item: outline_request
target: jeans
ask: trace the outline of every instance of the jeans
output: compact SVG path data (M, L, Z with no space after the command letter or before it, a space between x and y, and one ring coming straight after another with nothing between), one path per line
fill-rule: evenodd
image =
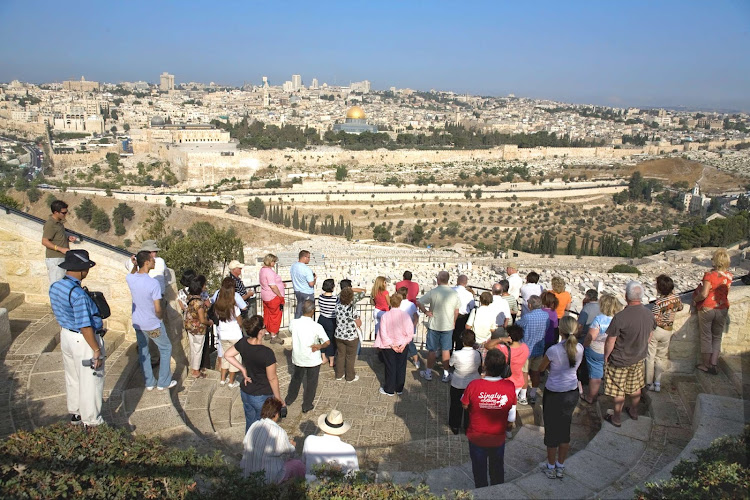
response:
M330 318L320 315L317 322L323 327L327 335L330 342L329 346L322 352L329 357L334 357L336 353L336 340L334 336L336 327L336 322L335 318Z
M488 459L489 461L489 476L491 485L504 484L504 453L505 443L498 447L481 447L469 441L469 451L472 464L472 470L476 488L479 488L488 486L487 476L488 470Z
M294 318L297 319L302 316L302 311L303 305L305 300L314 300L314 293L303 293L295 290L296 304L295 314Z
M246 432L253 423L261 419L261 411L264 401L273 396L272 394L268 395L252 395L248 394L243 391L240 391L246 423Z
M303 395L302 410L307 411L312 410L319 379L320 365L312 367L301 367L293 364L293 370L285 402L287 406L292 404L297 398L301 383L303 386Z
M413 340L408 344L407 349L407 358L411 358L419 353L416 346Z
M138 348L139 360L144 376L146 387L152 387L156 386L164 388L169 386L172 379L170 365L172 346L163 322L160 322L160 335L156 338L152 339L140 329L135 328ZM149 339L153 341L159 350L160 356L160 360L158 382L154 377L151 362L151 356L149 350Z

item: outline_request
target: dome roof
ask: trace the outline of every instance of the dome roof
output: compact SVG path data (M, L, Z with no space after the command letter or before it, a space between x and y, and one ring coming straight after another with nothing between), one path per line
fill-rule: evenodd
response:
M364 112L362 108L358 106L353 106L347 111L346 118L351 119L365 119L366 117Z
M151 126L160 126L165 124L165 121L163 117L159 116L155 116L151 118L150 122Z

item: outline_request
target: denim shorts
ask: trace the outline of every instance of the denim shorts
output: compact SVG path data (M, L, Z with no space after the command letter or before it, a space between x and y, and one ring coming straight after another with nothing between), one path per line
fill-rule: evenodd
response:
M585 348L585 357L588 368L589 374L589 378L596 379L602 379L604 374L604 355L600 353L596 353L590 346Z
M450 351L453 346L453 331L439 331L428 329L426 346L428 351Z

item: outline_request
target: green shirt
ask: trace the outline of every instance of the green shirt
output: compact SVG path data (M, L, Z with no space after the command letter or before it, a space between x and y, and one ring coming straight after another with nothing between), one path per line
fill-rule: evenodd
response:
M52 244L62 248L69 248L69 241L62 221L58 221L51 215L45 223L43 227L43 237L49 240ZM50 249L45 247L46 249L46 258L64 258L64 253Z
M426 293L417 300L425 307L429 306L429 310L433 315L428 321L428 328L435 331L453 331L455 324L455 311L460 308L460 300L457 292L447 285L439 285Z

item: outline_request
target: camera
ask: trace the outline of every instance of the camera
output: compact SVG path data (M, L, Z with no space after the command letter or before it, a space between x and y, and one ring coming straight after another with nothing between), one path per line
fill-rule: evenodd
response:
M104 328L101 328L94 333L102 338L104 337L108 330Z
M287 408L286 406L282 406L280 410L280 417L282 418L286 418L287 416Z

